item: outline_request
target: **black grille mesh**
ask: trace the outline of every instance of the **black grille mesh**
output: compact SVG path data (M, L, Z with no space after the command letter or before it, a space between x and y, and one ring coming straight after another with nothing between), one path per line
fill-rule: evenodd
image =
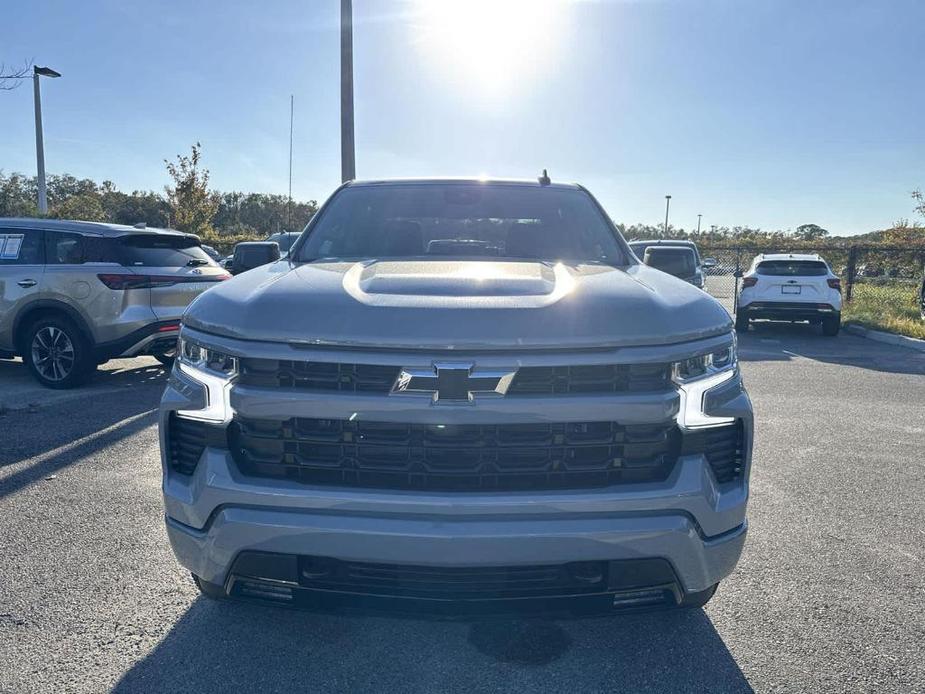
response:
M193 473L205 448L210 447L227 448L226 427L180 417L175 413L171 413L168 420L167 435L167 447L169 458L169 463L174 470L183 474L189 475Z
M679 451L679 433L672 423L653 425L623 425L613 422L483 425L433 425L295 418L282 421L236 418L228 435L233 456L246 474L267 477L285 477L306 483L361 487L463 491L601 487L622 483L663 481L669 474Z
M670 366L666 364L614 364L608 365L525 367L519 368L507 395L543 395L664 391L670 387ZM241 374L239 382L245 385L331 391L373 393L389 393L401 370L400 365L375 365L247 358L241 360Z
M187 475L192 474L207 444L207 425L202 422L182 418L172 413L169 418L167 435L170 466L176 471Z
M718 482L723 483L732 481L741 477L744 470L744 452L745 448L744 435L744 428L740 419L733 424L686 433L684 437L683 453L703 453L711 467Z

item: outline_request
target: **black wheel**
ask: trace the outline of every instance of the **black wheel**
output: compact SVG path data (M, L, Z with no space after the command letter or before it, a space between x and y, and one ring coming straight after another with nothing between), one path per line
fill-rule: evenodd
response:
M227 598L224 588L220 585L206 581L194 574L191 574L195 584L202 595L213 600L223 600Z
M164 366L168 369L172 367L175 360L175 355L174 351L169 353L165 353L155 354L151 355L160 362Z
M736 314L735 324L735 328L737 332L742 333L747 333L749 326L749 320L747 316L744 312L740 312Z
M712 586L702 591L690 593L685 593L679 605L681 609L694 609L703 607L716 593L719 583L717 583Z
M832 337L838 335L840 328L840 314L835 314L837 315L825 317L822 322L822 329L823 335Z
M38 320L30 327L23 345L23 358L35 378L44 386L56 389L67 389L79 385L85 381L96 365L96 359L92 352L90 343L73 322L63 317L52 317Z

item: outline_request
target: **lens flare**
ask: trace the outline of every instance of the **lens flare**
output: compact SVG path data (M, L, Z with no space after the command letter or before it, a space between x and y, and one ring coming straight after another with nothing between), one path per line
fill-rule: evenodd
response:
M522 87L547 70L552 69L567 16L565 0L420 0L417 7L415 27L424 58L441 77L453 83L453 87L468 86L468 93L476 92L494 97L503 96Z

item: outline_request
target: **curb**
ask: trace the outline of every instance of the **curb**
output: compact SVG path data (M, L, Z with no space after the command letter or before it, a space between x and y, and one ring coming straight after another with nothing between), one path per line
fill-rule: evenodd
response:
M896 345L921 352L925 352L925 340L865 328L858 325L850 324L846 324L842 326L844 330L854 335L884 343Z

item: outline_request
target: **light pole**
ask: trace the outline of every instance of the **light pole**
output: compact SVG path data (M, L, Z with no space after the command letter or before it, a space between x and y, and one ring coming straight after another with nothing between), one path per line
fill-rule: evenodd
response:
M289 150L289 182L288 197L287 220L287 231L292 231L291 219L292 203L292 161L293 139L294 98L294 95L290 95L290 127Z
M41 112L40 76L56 78L61 74L50 68L33 66L36 145L38 189L38 211L41 216L48 213L46 189L42 119Z
M664 233L667 238L668 230L669 208L670 204L670 200L672 196L670 194L665 196L666 200L666 209L665 216Z
M699 235L701 227L701 222L702 214L698 214L697 217L698 217L697 234Z
M354 115L353 80L352 4L352 0L341 0L341 138L342 182L355 179Z

